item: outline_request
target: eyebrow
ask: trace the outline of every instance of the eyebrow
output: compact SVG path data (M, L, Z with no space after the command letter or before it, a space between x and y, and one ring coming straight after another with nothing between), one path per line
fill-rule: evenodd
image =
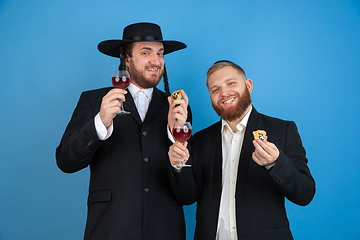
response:
M237 79L232 77L229 78L223 81L228 82L233 80L237 81ZM212 87L208 89L211 90L216 87L217 87L219 86L215 85Z
M139 50L151 50L149 51L154 50L150 47L145 47L147 46L143 47ZM159 51L164 51L164 48L160 48Z
M214 88L215 90L216 88L216 86L211 87L213 88L209 88L209 92L212 92Z

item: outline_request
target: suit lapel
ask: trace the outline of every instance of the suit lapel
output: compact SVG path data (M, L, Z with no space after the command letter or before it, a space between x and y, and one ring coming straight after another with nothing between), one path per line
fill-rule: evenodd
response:
M248 172L249 166L249 164L252 159L252 154L254 150L254 147L252 143L253 139L253 135L252 133L256 128L258 120L259 113L254 109L256 108L253 107L252 111L249 117L249 118L245 132L242 148L240 155L240 160L238 170L236 190L236 194L235 195L237 199L241 199L245 198Z
M133 99L131 94L127 88L128 93L125 96L126 101L123 103L124 107L125 110L130 112L132 117L136 120L136 121L140 126L142 123L142 122L137 109L134 102L134 99Z
M166 95L158 89L155 87L154 89L152 98L150 103L149 108L145 117L144 122L144 123L148 121L160 111L164 106L164 105L168 104L168 101L166 99Z
M163 106L168 102L163 100L165 99L166 101L166 97L165 94L158 89L154 88L153 94L149 107L148 111L145 117L144 122L148 121L149 120L161 110ZM126 101L122 104L124 104L124 109L130 112L132 117L133 117L140 126L144 123L142 122L135 104L130 92L127 92L129 93L125 95Z
M222 146L221 125L221 120L217 125L216 129L214 132L213 144L212 149L214 158L213 171L213 181L212 196L212 200L216 202L220 202L222 189Z

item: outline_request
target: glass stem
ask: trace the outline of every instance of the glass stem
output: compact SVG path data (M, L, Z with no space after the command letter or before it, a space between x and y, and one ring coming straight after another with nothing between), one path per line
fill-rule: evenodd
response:
M123 107L123 103L120 99L120 110L124 110Z

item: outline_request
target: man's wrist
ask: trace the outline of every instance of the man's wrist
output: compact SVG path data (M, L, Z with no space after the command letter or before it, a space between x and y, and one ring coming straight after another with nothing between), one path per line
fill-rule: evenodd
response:
M113 131L113 126L112 122L108 127L105 126L100 117L100 113L98 113L95 117L94 119L95 127L97 134L100 140L105 140L110 137Z

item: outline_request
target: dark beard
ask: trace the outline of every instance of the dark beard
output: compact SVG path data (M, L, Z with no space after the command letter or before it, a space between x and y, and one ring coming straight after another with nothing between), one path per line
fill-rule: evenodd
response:
M132 60L130 60L130 66L128 69L130 76L131 81L137 85L145 89L150 88L157 86L161 79L164 71L162 67L161 69L160 66L156 66L159 67L161 72L160 77L154 78L150 80L144 77L144 75L136 69Z
M225 110L225 109L218 105L214 105L214 103L212 103L214 109L219 116L226 121L232 122L233 121L242 117L245 113L247 109L250 105L251 103L251 99L249 90L246 88L242 94L240 95L237 93L238 102L236 106L232 109Z

